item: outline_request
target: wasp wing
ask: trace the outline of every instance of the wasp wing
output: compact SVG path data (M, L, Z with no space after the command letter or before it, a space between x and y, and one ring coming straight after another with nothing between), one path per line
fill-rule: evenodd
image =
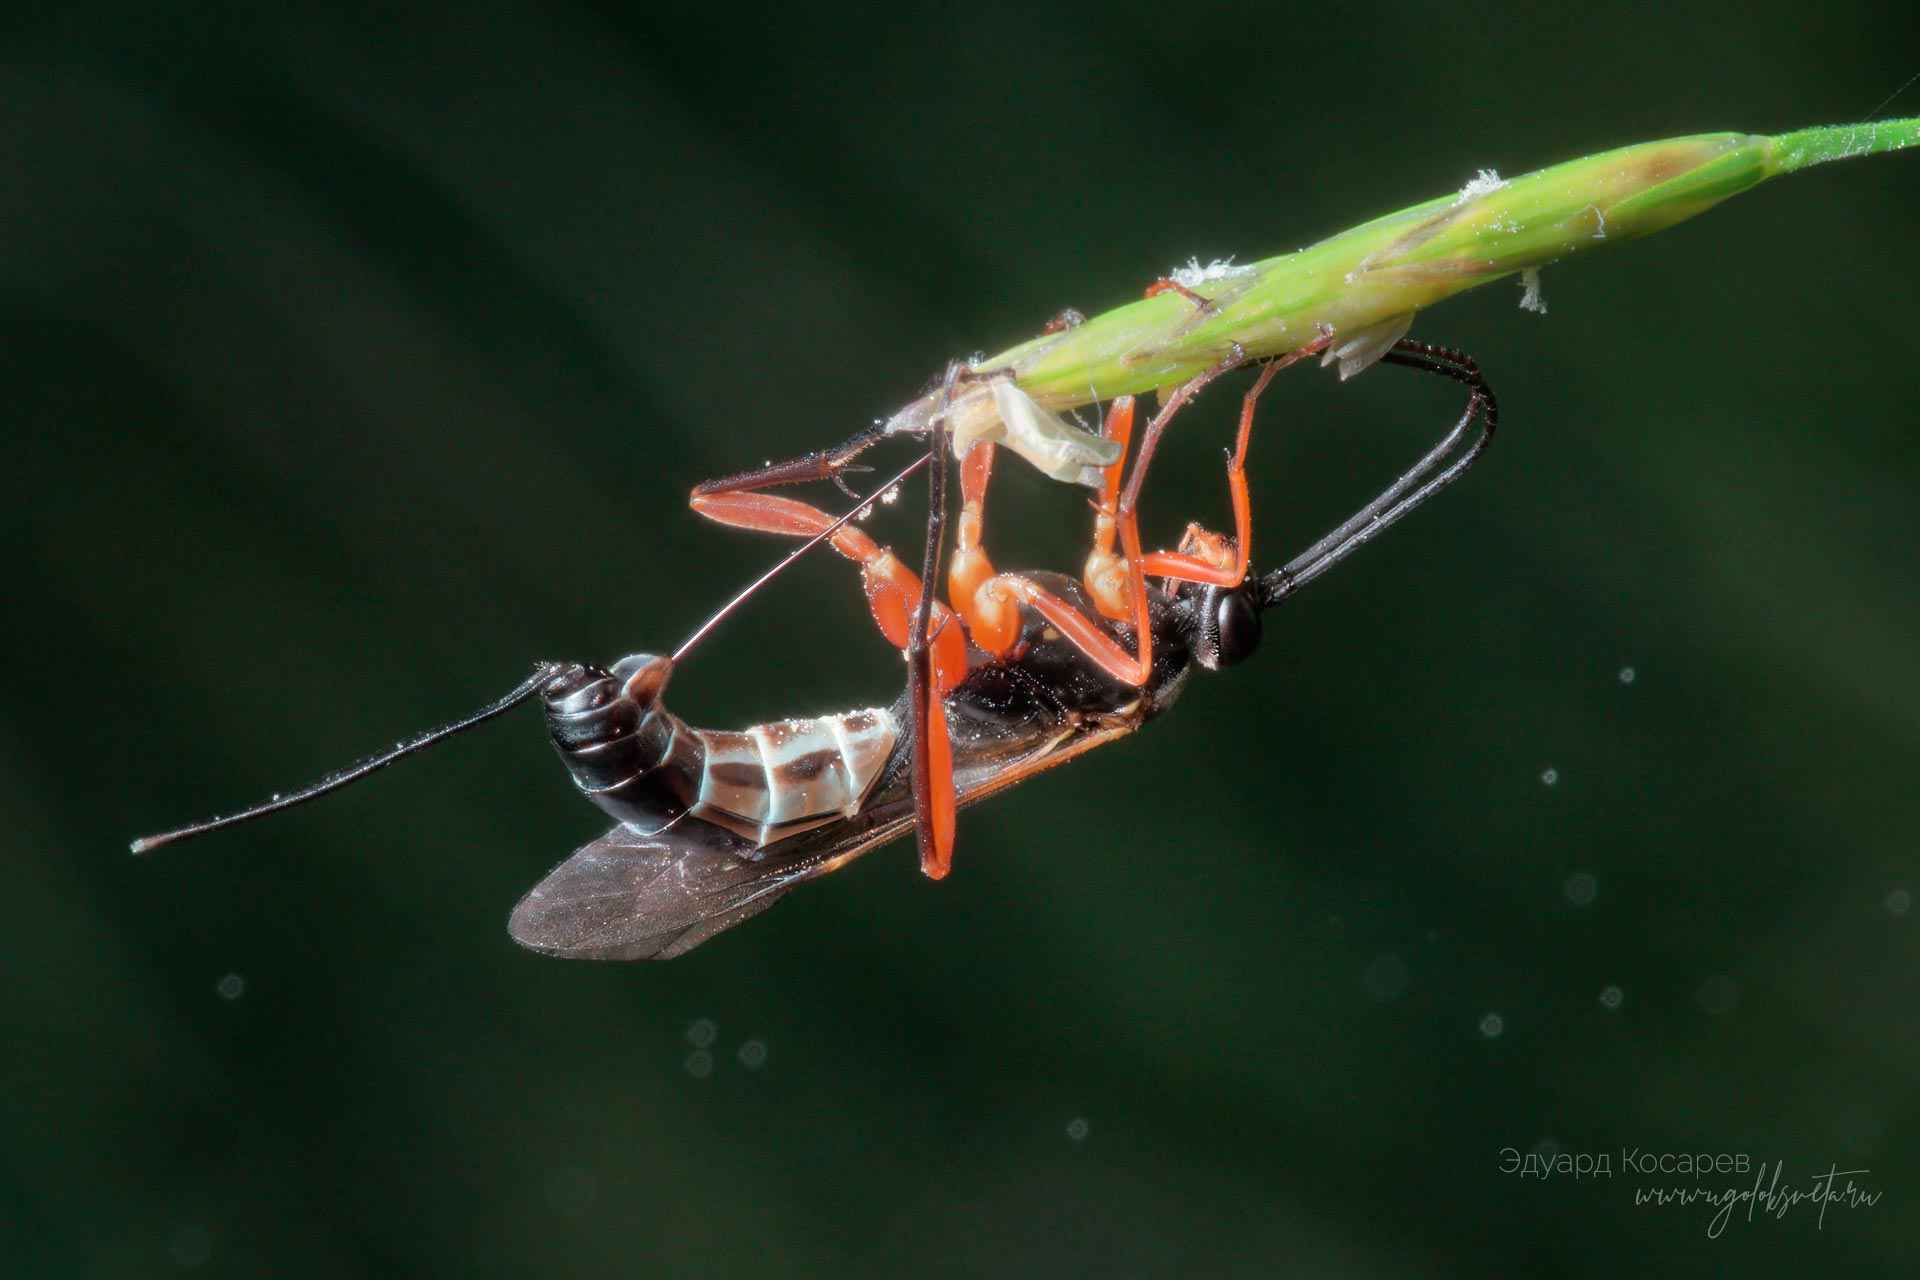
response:
M511 936L527 948L561 957L592 959L670 959L768 908L790 890L914 829L914 807L903 770L895 768L875 799L861 814L757 850L751 842L704 825L698 834L671 829L649 836L622 825L577 851L531 890L515 909L508 925ZM955 769L959 805L966 806L1135 729L1144 716L1137 703L1107 718L1050 726L1044 719L994 727L970 723Z
M752 843L689 843L668 832L647 836L622 824L574 853L531 890L516 907L509 921L510 936L528 948L556 956L593 959L667 959L681 954L719 932L764 911L799 883L831 870L853 856L904 832L911 824L911 812L829 841L799 836L754 855Z

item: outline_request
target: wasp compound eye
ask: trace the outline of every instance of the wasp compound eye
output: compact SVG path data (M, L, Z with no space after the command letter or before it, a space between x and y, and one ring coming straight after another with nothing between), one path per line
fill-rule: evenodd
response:
M1259 610L1249 590L1244 587L1231 590L1211 588L1202 602L1202 627L1196 654L1200 662L1211 670L1233 665L1252 655L1258 649L1263 629Z

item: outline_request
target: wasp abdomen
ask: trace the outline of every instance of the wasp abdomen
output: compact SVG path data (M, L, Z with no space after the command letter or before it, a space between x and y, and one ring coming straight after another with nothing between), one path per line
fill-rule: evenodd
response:
M606 671L589 666L572 666L554 677L545 690L549 734L578 785L603 810L639 831L653 834L687 815L720 826L762 847L824 823L857 814L899 741L900 728L888 710L870 709L823 717L770 722L737 732L693 729L659 702L672 667L668 658L635 654Z
M730 829L762 846L828 822L857 814L899 741L899 726L885 709L867 709L822 717L769 722L738 732L693 730L705 743L705 771L695 815Z
M703 750L696 733L660 705L658 696L672 670L668 659L638 654L605 671L589 665L574 665L557 674L544 690L549 735L580 789L605 811L641 832L657 832L686 815L697 801Z

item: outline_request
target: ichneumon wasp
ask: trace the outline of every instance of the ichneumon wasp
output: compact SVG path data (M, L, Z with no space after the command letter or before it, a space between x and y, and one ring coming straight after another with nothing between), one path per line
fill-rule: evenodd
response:
M1331 568L1473 465L1497 428L1497 401L1472 360L1458 351L1397 339L1371 358L1449 378L1468 388L1469 405L1444 437L1382 493L1280 568L1256 575L1247 565L1253 523L1244 471L1257 401L1279 368L1330 348L1327 334L1305 348L1262 363L1236 354L1171 389L1131 450L1135 399L1122 395L1104 415L1097 454L1055 449L1053 475L1090 480L1098 490L1092 550L1081 579L1046 571L996 573L983 550L982 525L996 439L975 438L959 446L962 499L943 604L933 592L945 546L946 418L930 417L931 450L876 492L888 491L929 462L929 522L919 575L851 522L865 502L839 517L764 489L812 479L838 482L882 432L865 432L841 447L698 486L694 509L726 524L805 537L806 542L722 609L671 656L637 654L608 667L550 662L491 705L258 807L134 842L135 852L279 811L322 795L536 698L543 703L550 737L577 784L617 825L564 860L517 905L508 928L523 946L558 956L607 959L670 958L770 906L789 890L915 830L924 871L939 879L950 866L956 810L1137 729L1172 704L1196 664L1212 671L1246 659L1259 645L1262 614ZM791 560L823 540L861 566L868 603L884 635L909 656L909 688L889 707L760 724L738 732L693 729L660 700L677 662L709 628ZM1236 527L1228 537L1190 526L1177 551L1142 552L1137 525L1140 494L1157 445L1170 421L1208 382L1252 362L1263 366L1241 405L1236 443L1226 468ZM1017 397L1002 407L1013 433L998 437L1033 460L1076 430L1038 415L1021 436ZM962 380L994 378L956 362L942 385L941 404Z

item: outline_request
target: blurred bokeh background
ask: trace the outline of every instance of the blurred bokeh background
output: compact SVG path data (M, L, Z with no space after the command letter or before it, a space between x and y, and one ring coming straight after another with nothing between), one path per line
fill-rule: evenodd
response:
M8 1276L1381 1276L1910 1275L1920 1263L1920 916L1920 380L1920 157L1828 167L1763 188L1681 228L1546 272L1546 317L1501 284L1424 315L1414 335L1472 350L1502 395L1508 429L1480 470L1277 615L1257 663L1203 680L1152 730L964 815L955 875L932 886L896 845L670 965L567 964L518 950L502 928L517 896L604 821L572 792L531 710L298 815L135 862L125 840L280 790L504 691L539 657L599 660L672 644L783 547L701 524L683 506L695 480L833 442L913 396L950 356L1007 346L1063 307L1107 308L1189 257L1266 256L1452 187L1629 142L1716 128L1768 131L1861 117L1920 65L1906 4L1728 5L1654 19L1508 4L1394 17L1273 5L978 7L887 17L865 7L133 5L15 5L0 21L0 332L8 676L1 688L0 1272ZM1346 383L1298 369L1271 391L1253 459L1263 561L1288 555L1395 475L1458 411L1453 391L1389 369ZM681 669L675 708L715 727L891 700L901 680L844 564L823 555L788 576ZM1879 1204L1734 1222L1710 1240L1707 1207L1637 1207L1622 1150L1784 1160L1788 1181L1854 1168ZM995 490L991 545L1002 564L1074 568L1085 544L1083 501L1009 462ZM1218 464L1235 396L1219 393L1183 421L1152 488L1150 535L1227 517ZM1613 1156L1610 1181L1503 1174L1504 1150ZM914 540L907 502L880 529Z

